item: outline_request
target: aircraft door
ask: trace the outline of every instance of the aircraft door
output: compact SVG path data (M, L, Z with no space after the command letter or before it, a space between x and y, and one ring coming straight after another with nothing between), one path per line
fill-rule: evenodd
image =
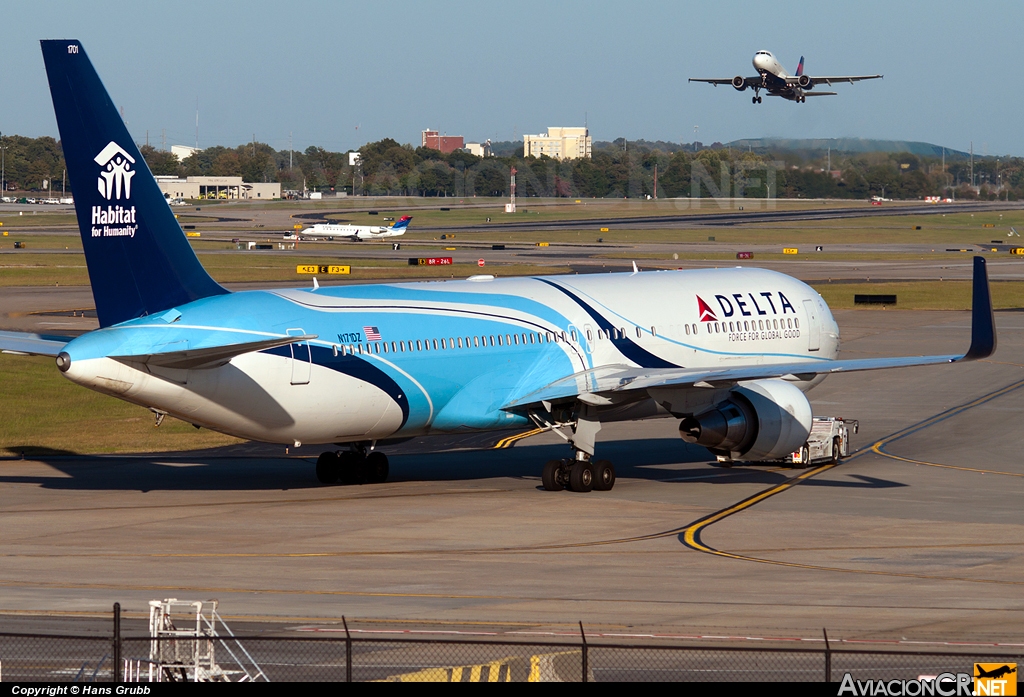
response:
M820 348L820 329L819 314L816 309L814 300L806 298L803 302L805 308L806 322L806 328L808 336L808 351L818 351Z
M310 383L311 367L311 351L308 342L302 342L289 344L291 352L291 385L303 385ZM306 334L301 328L292 328L287 330L287 334L299 336Z

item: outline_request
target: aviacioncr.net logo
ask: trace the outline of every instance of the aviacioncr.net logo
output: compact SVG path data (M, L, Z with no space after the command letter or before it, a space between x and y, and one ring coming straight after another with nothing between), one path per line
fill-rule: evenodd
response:
M93 160L102 168L98 180L98 190L107 200L118 199L124 198L129 200L131 189L131 179L137 173L130 167L135 163L135 159L112 140Z

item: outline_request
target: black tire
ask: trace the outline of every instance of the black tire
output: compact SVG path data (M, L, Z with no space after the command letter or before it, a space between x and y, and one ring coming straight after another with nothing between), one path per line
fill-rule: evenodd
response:
M576 461L571 467L569 479L569 487L571 491L582 493L590 492L593 489L595 481L593 467L591 463L583 461Z
M339 477L342 484L349 485L363 483L364 475L364 459L361 453L353 451L339 452Z
M338 456L333 452L324 452L318 457L315 470L318 481L324 484L333 484L337 482L340 474L340 462Z
M809 445L805 443L800 449L800 462L792 464L794 469L806 469L809 465Z
M373 451L367 456L365 462L366 481L369 483L382 483L386 481L389 473L389 464L388 459L384 453L377 451Z
M601 491L608 491L612 489L616 480L616 475L614 467L610 461L604 460L598 460L593 463L594 483L594 490Z
M564 489L564 482L561 473L562 462L559 460L552 460L545 463L542 473L542 483L545 490L550 491L560 491Z
M831 463L834 465L838 465L840 461L840 446L838 437L833 439L832 448Z

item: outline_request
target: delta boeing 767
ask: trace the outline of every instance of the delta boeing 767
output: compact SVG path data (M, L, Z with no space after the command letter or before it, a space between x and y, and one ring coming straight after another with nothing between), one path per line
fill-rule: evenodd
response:
M613 464L594 458L602 423L659 417L677 419L683 440L703 446L720 459L775 460L789 455L808 441L813 415L805 393L831 373L960 362L990 356L996 341L984 259L975 260L972 341L966 354L841 360L838 327L822 297L806 284L777 272L748 268L511 278L475 277L466 280L228 292L204 271L78 40L46 40L42 49L70 179L100 328L72 340L0 332L0 349L55 357L60 372L75 383L205 428L252 440L290 445L325 444L315 469L320 482L383 482L389 463L379 447L414 436L535 426L559 433L568 444L568 456L542 466L545 489L609 490L616 480Z

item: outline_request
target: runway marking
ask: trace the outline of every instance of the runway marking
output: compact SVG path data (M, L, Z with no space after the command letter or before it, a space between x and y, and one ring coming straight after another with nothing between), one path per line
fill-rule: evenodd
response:
M505 449L510 447L520 440L536 435L545 431L547 429L540 428L536 428L531 430L511 436L502 439L496 443L493 449Z
M828 464L809 471L701 519L683 528L681 533L683 544L693 550L725 558L793 568L844 573L891 577L1015 586L1024 586L1024 581L944 576L899 572L833 567L769 559L720 550L702 542L701 533L712 525L726 518L748 509L761 502L817 475L832 469L835 465ZM883 450L884 446L909 435L942 422L965 411L990 401L1024 386L1024 379L1011 384L900 430L878 441L869 448L859 450L847 460L857 458L870 452L894 459L920 464L982 473L1015 476L1024 476L1020 474L985 470L917 461L889 454Z

